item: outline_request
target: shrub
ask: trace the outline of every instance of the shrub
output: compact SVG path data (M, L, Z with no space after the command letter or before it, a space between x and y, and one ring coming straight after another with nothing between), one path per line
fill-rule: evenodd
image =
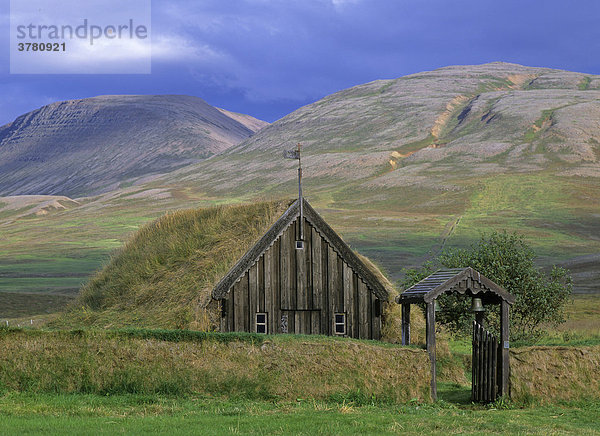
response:
M554 266L548 274L534 265L535 253L520 235L495 232L488 236L484 234L478 243L467 249L454 249L446 250L436 259L427 263L419 269L406 270L406 275L403 285L409 287L441 267L451 268L472 267L514 295L516 300L511 309L511 338L516 339L534 339L540 335L542 325L547 323L558 324L565 321L565 305L569 301L572 291L572 281L568 270ZM439 300L441 310L436 318L455 332L469 333L471 329L472 315L470 311L470 300L462 296L444 295ZM486 309L486 321L492 330L498 331L499 323L499 308L495 307Z

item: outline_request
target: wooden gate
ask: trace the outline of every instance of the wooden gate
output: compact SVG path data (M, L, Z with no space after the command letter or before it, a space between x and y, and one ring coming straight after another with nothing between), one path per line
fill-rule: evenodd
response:
M472 401L477 402L493 402L499 397L499 388L498 384L501 365L499 361L501 354L498 347L498 339L474 320L473 325L472 366Z

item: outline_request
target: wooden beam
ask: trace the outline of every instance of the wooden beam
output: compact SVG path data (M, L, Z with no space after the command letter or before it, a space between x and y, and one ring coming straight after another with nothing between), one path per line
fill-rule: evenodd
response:
M294 232L294 227L290 226L283 234L280 239L280 258L281 302L281 310L287 310L294 309L292 298L292 294L295 293L295 265L292 264L292 254L295 258L295 252L291 251L295 242L293 238Z
M435 326L435 318L434 301L427 303L426 316L426 338L427 350L430 358L431 366L431 394L433 401L437 400L437 392L436 369L436 349Z
M352 275L353 277L353 272L346 262L342 262L342 272L343 280L342 284L343 288L343 298L344 312L346 312L346 332L347 336L355 338L359 336L355 334L357 325L356 325L354 313L354 293Z
M509 306L508 302L503 300L501 303L501 350L502 348L501 357L501 368L500 391L500 395L509 396L509 374L510 372L509 363Z
M402 345L410 345L410 311L411 307L410 303L402 303L402 319L401 323L402 331Z
M277 316L273 306L273 299L274 289L272 280L273 274L273 247L271 247L264 253L264 286L265 306L265 310L268 314L268 327L267 331L270 335L276 332L275 327L277 323Z
M365 283L360 279L358 279L356 288L358 293L358 312L359 326L358 337L362 339L374 339L370 324L376 324L375 314L374 314L371 308L371 302L370 293ZM370 312L372 316L369 316Z
M326 335L332 335L331 327L332 327L330 320L332 316L330 299L331 300L330 292L328 289L328 279L329 275L328 268L328 244L323 240L321 240L321 283L322 287L321 300L322 301L321 308L321 331Z
M258 303L257 312L267 312L266 305L265 291L264 272L264 254L259 258L258 265L258 270L257 274L258 278Z
M249 298L249 305L248 309L249 311L250 327L250 331L254 331L254 328L253 328L255 320L254 314L259 311L258 292L259 292L258 283L258 263L255 263L250 269L248 273L249 277L249 292L248 290Z
M307 270L307 265L306 254L310 248L306 246L308 241L304 241L305 247L301 249L295 248L296 240L294 240L294 252L296 269L295 268L296 291L296 301L295 310L305 310L309 309L309 297L307 276L310 270ZM298 220L295 227L299 228L304 224Z
M327 307L323 307L322 300L323 293L322 270L321 240L320 236L313 227L311 227L312 268L312 308L325 310Z

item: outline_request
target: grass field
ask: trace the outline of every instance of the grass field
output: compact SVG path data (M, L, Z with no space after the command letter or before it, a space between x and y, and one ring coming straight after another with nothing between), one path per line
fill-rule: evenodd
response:
M494 407L460 406L444 402L428 405L415 403L403 405L356 404L351 401L329 402L302 400L278 403L189 396L184 398L160 396L122 395L106 397L91 395L38 395L6 393L0 397L0 431L4 434L70 434L77 435L100 434L292 434L306 435L327 434L434 434L438 435L457 434L599 435L600 403L575 403L540 407L499 409Z
M351 389L345 393L318 399L298 393L290 397L268 399L248 380L240 385L241 379L227 384L226 372L213 374L213 389L200 394L184 389L174 393L124 393L136 385L132 378L111 394L58 393L62 390L22 391L0 387L0 434L263 434L453 434L600 435L600 391L594 400L557 400L545 405L538 401L501 402L487 406L470 403L469 365L470 345L468 340L451 340L446 347L442 339L438 349L438 402L432 403L415 400L397 402L386 396L374 397ZM21 370L38 380L42 374L59 374L65 362L75 366L68 373L80 374L81 360L89 361L90 353L97 355L103 372L116 363L122 370L158 356L165 347L153 343L158 339L172 342L178 360L190 351L195 359L207 359L206 351L194 350L197 332L189 332L189 338L181 331L146 331L126 330L110 333L108 343L103 332L42 332L35 330L8 330L3 348L9 361L24 362L34 346L51 357L56 353L63 360L55 365L53 357L44 363L20 365ZM262 361L251 349L265 342L294 347L293 353L298 355L304 342L339 344L353 350L354 343L380 347L367 341L282 335L274 337L242 335L221 336L225 344L234 340L233 349L238 357L225 353L226 347L213 357L226 360L228 371L239 373ZM573 325L579 329L566 335L562 328L551 329L543 342L579 350L581 345L599 345L600 337L589 331L600 309L600 297L577 298L571 308ZM288 386L303 385L302 365L313 374L315 368L301 355L302 364L274 353L291 367L299 381ZM391 352L398 346L381 344L381 352L364 356L381 356L388 348ZM337 364L351 365L355 358L344 353L343 361L337 358ZM553 364L537 357L534 348L533 361L525 364L526 368L543 362ZM165 367L167 371L182 374L174 360ZM546 375L558 381L563 378L550 367ZM3 371L13 371L20 367L0 362ZM118 350L123 346L137 352L127 356ZM147 364L143 365L152 372L162 367ZM271 362L260 371L274 371ZM218 385L224 382L229 387L226 393ZM52 336L56 334L63 338L64 346ZM149 354L141 350L140 345L154 351ZM215 366L206 360L204 369ZM371 373L366 366L363 370L366 376ZM59 379L67 381L70 377L66 374ZM86 345L77 352L77 344Z
M402 277L402 268L418 266L425 260L434 256L444 247L464 247L477 240L482 232L505 229L523 234L539 256L538 263L542 266L559 263L574 269L577 291L599 294L600 263L589 257L600 254L600 228L597 216L600 188L594 180L572 177L557 177L551 171L532 174L503 174L477 178L445 178L441 185L391 187L369 184L362 179L340 185L334 178L306 178L306 189L309 200L332 226L350 245L382 266L394 281ZM90 275L108 261L110 256L142 225L170 210L227 203L253 202L257 200L295 196L295 184L292 180L281 185L257 186L224 197L189 186L181 185L162 187L169 195L158 200L144 195L144 188L132 187L125 192L78 200L80 204L65 210L51 210L45 215L29 214L25 211L0 208L0 292L39 294L58 297L53 307L59 307L68 296L73 296ZM27 316L24 311L0 307L0 319ZM41 313L39 304L32 300L32 315Z
M171 393L124 394L127 390L104 394L32 392L0 388L0 434L167 434L321 434L570 434L600 434L600 404L597 400L541 405L537 403L499 404L492 408L470 404L468 357L471 349L468 341L449 341L448 351L438 351L439 401L433 404L417 401L400 404L353 393L315 400L298 396L269 400L259 396L236 395L231 388L225 398L216 390L200 394L193 390ZM546 178L543 186L526 177L506 176L485 179L475 191L468 187L461 191L365 189L357 185L313 193L313 203L327 220L355 249L375 260L396 280L402 267L417 265L436 254L444 246L465 246L477 239L480 232L504 228L522 233L540 255L540 266L600 252L596 221L591 218L597 209L596 188ZM170 209L217 204L224 201L196 191L178 191L177 197L161 202L119 199L85 203L76 209L14 219L5 211L0 220L0 319L10 318L10 324L43 325L47 313L59 310L72 299L87 276L102 265L140 226ZM576 295L567 324L551 328L538 343L555 346L597 346L600 342L600 295ZM591 292L597 289L596 263L587 257L580 273ZM39 340L36 346L62 354L60 343ZM550 209L544 202L545 191L561 207ZM75 354L71 363L77 368L78 358L90 358L86 353ZM115 353L110 347L101 350L105 357ZM235 197L225 202L246 201L250 198ZM251 352L246 358L260 368ZM129 354L121 362L135 361ZM11 353L28 353L17 347ZM224 372L215 375L226 381ZM153 357L148 348L144 358ZM586 189L593 198L585 198Z

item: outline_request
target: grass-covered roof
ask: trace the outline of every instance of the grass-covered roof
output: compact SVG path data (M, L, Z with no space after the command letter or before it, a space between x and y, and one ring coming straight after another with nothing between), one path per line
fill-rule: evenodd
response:
M232 267L265 233L280 218L293 202L287 200L186 210L171 212L144 226L121 248L113 255L107 265L95 274L83 288L76 302L55 322L60 325L110 327L137 326L164 328L185 328L209 331L218 325L218 315L215 303L211 304L211 291Z

